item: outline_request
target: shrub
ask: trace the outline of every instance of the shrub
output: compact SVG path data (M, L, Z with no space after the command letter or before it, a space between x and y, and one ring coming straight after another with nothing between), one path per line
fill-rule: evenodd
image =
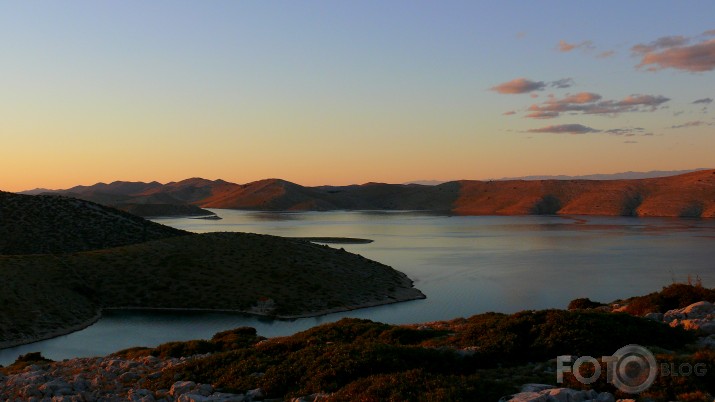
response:
M593 301L588 298L579 298L571 301L568 305L567 310L577 310L592 309L606 305L602 303Z
M625 311L631 314L641 316L650 312L664 313L669 310L683 308L691 304L701 301L715 302L715 289L709 289L701 286L689 284L676 283L663 288L660 292L656 292L643 296L636 297L626 300L627 305Z

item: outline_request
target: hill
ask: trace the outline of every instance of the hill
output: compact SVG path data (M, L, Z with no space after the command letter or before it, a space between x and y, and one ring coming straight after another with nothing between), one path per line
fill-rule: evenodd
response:
M305 240L241 233L212 233L181 236L115 248L60 255L24 255L0 256L0 270L3 276L3 291L0 295L0 348L55 336L93 322L102 309L112 308L167 309L198 309L239 311L283 317L308 316L415 299L425 297L405 275L387 266L341 250L314 244Z
M24 195L0 192L0 254L51 254L75 252L121 246L153 240L185 235L187 232L148 221L131 214L87 201L58 196Z
M566 214L624 216L705 217L715 217L715 170L702 170L673 176L642 179L596 180L512 180L484 181L462 180L433 185L369 183L363 185L307 187L279 179L268 179L241 185L218 180L192 179L160 186L152 185L150 189L139 193L123 194L124 202L148 203L152 200L171 200L204 208L266 210L425 210L467 215L499 215ZM122 188L128 187L123 181L108 190L105 184L83 188L82 197L98 202L106 202L109 193L116 199Z

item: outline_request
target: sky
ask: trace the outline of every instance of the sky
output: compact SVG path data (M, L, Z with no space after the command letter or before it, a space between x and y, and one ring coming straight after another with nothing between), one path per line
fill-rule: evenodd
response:
M243 183L266 178L281 178L305 185L495 178L532 175L570 175L715 167L715 18L715 2L627 1L586 2L472 1L182 1L20 1L0 0L0 190L19 191L39 187L55 189L117 180L169 182L197 176Z

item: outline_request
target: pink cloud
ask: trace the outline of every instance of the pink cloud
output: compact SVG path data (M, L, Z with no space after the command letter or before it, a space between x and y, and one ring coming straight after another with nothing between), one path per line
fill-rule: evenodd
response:
M561 125L552 125L545 127L534 129L527 130L528 132L535 133L543 133L566 134L576 134L597 133L602 131L590 127L579 124L565 124Z
M662 96L646 95L631 95L619 101L611 100L602 100L601 95L588 92L582 92L576 94L567 96L561 99L551 98L540 104L533 104L527 109L530 113L524 117L542 119L559 117L561 113L570 112L585 114L598 114L617 115L622 113L631 112L654 111L661 105L670 99Z
M532 97L534 92L543 90L547 87L552 87L561 89L568 88L574 85L574 80L571 78L565 78L550 82L538 81L534 81L524 78L518 78L497 85L489 89L502 94L521 94L532 93Z
M560 52L570 52L576 49L590 50L594 48L592 41L587 40L579 43L569 43L561 39L557 47Z
M599 53L597 56L599 58L608 58L613 56L614 54L615 56L615 51L611 50L607 50L609 51L604 51Z
M518 78L495 86L490 89L501 94L522 94L542 90L546 87L546 83L542 81L532 81L525 78Z
M515 115L516 113L516 111L512 110L510 111L504 112L503 115L507 116L511 115Z
M691 40L682 36L661 38L649 44L641 44L637 45L632 48L633 52L641 56L641 62L636 66L639 68L645 68L650 71L656 71L668 68L693 72L701 72L715 70L715 39L706 40L696 44L688 45Z

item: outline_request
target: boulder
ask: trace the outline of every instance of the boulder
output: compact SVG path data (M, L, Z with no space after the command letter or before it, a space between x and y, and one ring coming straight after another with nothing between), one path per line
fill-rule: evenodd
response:
M61 379L55 379L39 386L38 390L42 392L46 397L61 396L72 394L72 386L63 380Z
M702 337L698 339L697 344L700 348L706 348L715 349L715 335L710 335L706 337Z
M524 393L525 392L540 392L548 389L552 389L556 387L547 384L543 384L529 383L530 384L526 384L522 385L520 392Z
M169 394L175 398L177 398L181 395L189 392L195 389L197 384L192 381L177 381L170 387Z
M664 317L664 314L660 313L648 313L644 315L644 318L649 319L655 321L662 322Z
M542 384L527 384L521 388L527 391L501 398L499 402L586 402L590 401L599 402L614 402L614 396L608 393L599 393L594 390L583 391L566 388L554 388L548 385Z
M210 395L207 401L214 402L243 402L246 400L244 396L239 394L221 393L213 393L215 394Z
M715 305L706 301L702 301L690 305L684 308L671 310L664 314L664 322L670 322L676 319L713 319L715 315Z
M246 392L245 397L250 401L255 401L262 400L264 399L266 395L264 391L260 388L250 390Z

